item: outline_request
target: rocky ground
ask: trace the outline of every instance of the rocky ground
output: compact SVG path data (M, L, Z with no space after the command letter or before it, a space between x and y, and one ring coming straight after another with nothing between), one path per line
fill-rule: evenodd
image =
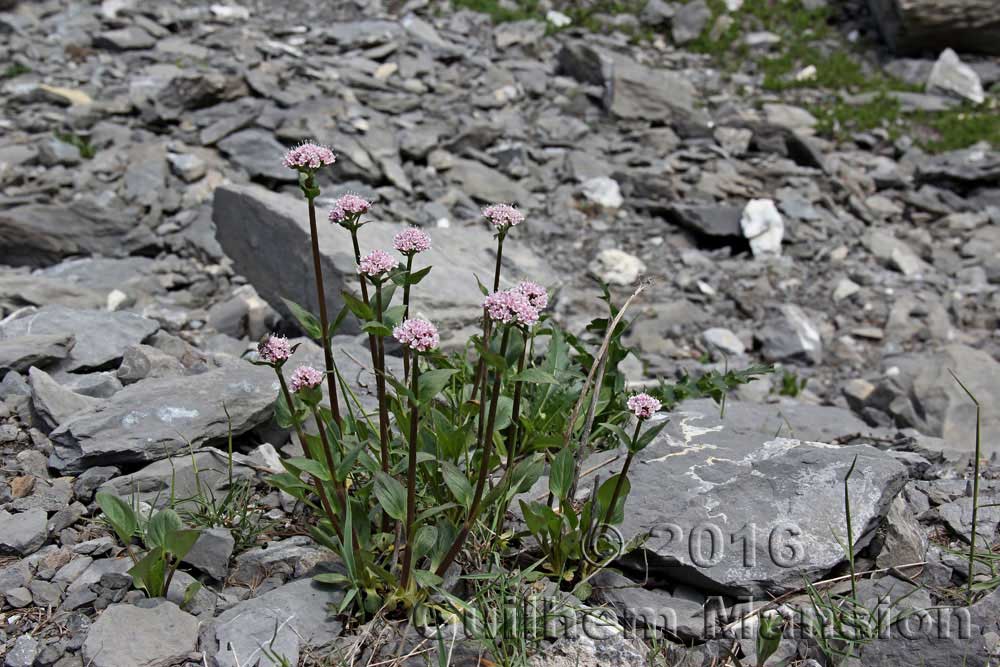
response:
M802 601L802 582L844 574L844 558L830 526L840 524L841 480L855 453L859 458L856 522L859 566L890 575L863 581L865 596L905 592L911 609L954 603L969 574L958 555L972 534L969 472L976 432L976 408L949 373L955 372L983 405L983 504L1000 503L1000 154L994 145L1000 60L960 53L894 60L875 43L871 16L853 2L829 12L830 21L783 32L756 3L638 3L635 12L601 11L482 2L197 3L24 1L0 16L0 289L0 658L5 666L276 665L258 649L267 642L294 664L366 664L360 634L324 612L332 597L306 577L332 557L304 535L295 506L262 483L288 440L270 419L274 393L269 373L240 359L266 331L291 328L282 296L310 305L307 229L293 173L278 164L285 147L310 138L334 147L339 161L322 176L323 202L352 189L377 203L367 242L378 246L403 223L431 229L435 268L417 307L449 327L444 342L461 340L480 299L472 273L488 274L493 243L477 212L485 201L516 201L529 217L505 250L508 273L556 288L555 317L573 330L601 312L595 276L624 298L640 274L655 280L626 339L637 355L624 363L635 384L716 367L777 363L777 374L742 388L722 422L711 404L687 404L638 472L622 532L627 539L662 527L618 573L603 573L588 604L614 609L627 626L640 608L672 609L675 622L637 621L666 630L667 642L561 640L547 646L537 665L721 664L749 595ZM164 602L130 591L129 563L110 531L95 519L98 488L157 506L178 500L207 530ZM971 607L969 636L878 642L855 665L898 665L918 650L926 665L994 665L1000 641L1000 592ZM758 543L759 566L732 548L754 524L801 530L804 554L791 562ZM333 295L352 284L353 255L335 229L324 227L322 240ZM362 394L367 386L364 345L347 329L338 347ZM788 640L770 665L824 660L812 643ZM694 554L695 537L721 523L728 552ZM979 546L996 544L1000 512L994 505L980 512ZM193 500L207 488L223 508L213 515ZM224 449L230 426L236 436L232 486ZM436 643L404 636L423 661ZM523 20L498 23L469 5ZM999 583L984 561L973 577ZM814 16L795 2L788 21ZM753 638L737 641L753 662ZM477 665L474 648L455 657ZM308 342L297 354L317 358Z

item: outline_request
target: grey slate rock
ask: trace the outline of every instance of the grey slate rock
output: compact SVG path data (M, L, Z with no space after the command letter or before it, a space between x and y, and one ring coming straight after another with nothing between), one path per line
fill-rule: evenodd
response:
M47 522L47 513L41 509L33 509L28 511L15 514L0 510L0 553L26 556L32 554L42 547L48 535Z
M704 30L712 16L712 11L704 0L695 0L682 5L675 11L672 21L672 36L675 44L682 45L697 39Z
M665 211L668 220L673 223L682 226L696 234L718 241L727 240L735 242L743 237L740 221L743 210L743 206L688 204L670 204Z
M699 400L682 403L664 432L638 456L630 472L631 490L626 502L624 523L619 527L626 542L639 534L651 534L638 553L632 554L627 561L648 570L651 577L665 577L706 591L727 594L783 593L801 587L802 581L826 573L844 560L844 552L830 528L843 538L843 478L856 455L859 462L850 483L855 532L852 538L858 548L868 544L906 479L906 468L886 454L870 446L834 446L819 442L847 433L864 432L866 427L846 410L791 404L779 407L727 402L724 420L719 418L719 407L710 400ZM595 453L584 467L589 470L616 455ZM620 470L621 460L602 469L605 475ZM775 435L779 428L790 430L799 440ZM670 503L663 502L665 488L670 492Z
M186 563L195 567L218 580L223 580L227 577L229 560L235 547L235 541L229 530L225 528L211 528L203 530L192 548L182 560Z
M29 372L29 383L32 389L32 402L35 412L41 419L47 430L52 430L72 415L78 412L91 409L101 404L104 400L81 395L67 389L62 386L46 373L38 368L31 368Z
M159 324L155 321L134 313L81 310L59 306L46 306L36 312L0 325L0 338L10 338L31 334L74 335L76 342L67 360L59 366L60 370L75 372L103 369L115 365L122 357L122 352L126 346L140 343L159 330Z
M615 116L625 119L638 119L654 121L688 120L696 116L694 108L696 92L693 85L680 74L664 69L649 68L623 56L616 56L613 62L611 74L604 101L606 109Z
M174 603L161 599L148 601L149 605L114 604L105 609L90 628L82 650L83 660L94 667L149 667L152 663L170 664L166 661L182 659L194 650L197 644L199 624L197 618L179 609Z
M95 47L121 51L130 50L151 49L156 43L155 38L138 26L129 26L120 29L103 32L95 36L93 42Z
M330 614L329 607L336 604L344 596L342 591L317 584L309 579L300 579L235 605L215 618L203 632L201 646L207 654L210 667L276 667L272 661L263 655L262 647L267 648L296 665L303 650L326 645L339 637L342 625Z
M5 656L4 667L32 667L39 650L39 642L28 634L24 634L17 637L8 651Z
M271 133L261 129L251 128L231 134L217 143L219 148L225 154L238 166L244 169L252 177L260 177L276 181L293 183L297 182L297 171L282 166L281 159L287 149L275 139Z
M939 186L946 185L959 189L996 184L1000 183L1000 151L990 150L979 145L968 148L939 154L921 160L916 164L915 178L918 184L926 183Z
M760 345L762 356L769 361L792 361L817 364L822 360L823 344L819 331L809 317L799 306L792 304L784 304L770 311L770 315L766 324L754 333Z
M44 367L67 357L75 344L73 335L63 334L31 335L0 339L0 374L13 370L20 372L27 371L30 366Z

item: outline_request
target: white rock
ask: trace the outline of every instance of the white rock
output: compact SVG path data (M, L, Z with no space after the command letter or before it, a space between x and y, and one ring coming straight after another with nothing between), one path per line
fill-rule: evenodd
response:
M743 0L725 0L725 4L727 11L731 12L735 12L739 10L743 5Z
M815 80L817 76L817 68L813 65L808 65L799 71L795 76L796 81L802 82L807 81Z
M589 270L599 278L608 284L625 286L634 283L646 269L644 263L635 256L618 249L607 249L600 252L590 265Z
M624 200L621 194L619 184L614 180L608 177L595 177L583 183L581 189L582 193L588 200L605 208L618 208L623 204Z
M849 297L857 293L862 288L848 278L842 278L837 284L833 293L833 299L836 301L840 301Z
M704 341L709 347L729 355L742 355L745 351L745 346L736 334L730 330L725 328L711 328L706 330L701 334Z
M572 19L568 16L556 10L549 10L546 15L546 20L556 28L562 28L572 24Z
M781 245L784 229L784 222L772 199L756 199L748 202L742 214L740 223L744 237L748 239L753 253L755 257L776 256L781 256Z
M804 129L813 128L818 122L816 118L810 113L800 107L784 104L773 103L771 104L764 104L763 108L768 124L791 128L792 129Z
M129 301L128 295L122 291L117 289L114 289L108 293L107 298L106 309L109 311L116 311L118 310Z
M961 61L956 53L948 47L941 54L932 69L927 82L927 91L932 92L941 92L969 100L976 104L982 103L985 99L984 91L979 77L973 69Z
M237 5L214 4L210 6L210 10L215 17L222 20L248 20L250 17L250 12L248 8Z

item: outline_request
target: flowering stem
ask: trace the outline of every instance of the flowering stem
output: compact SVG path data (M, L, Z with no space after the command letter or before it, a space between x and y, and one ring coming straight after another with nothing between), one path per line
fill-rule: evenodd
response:
M488 421L485 431L481 430L477 445L481 450L481 458L477 481L472 502L467 517L447 554L437 568L436 574L442 577L461 550L468 536L470 530L478 515L489 471L489 464L492 454L493 434L496 418L500 392L503 376L501 369L497 369L492 390L491 400ZM504 327L501 343L500 356L503 357L506 353L511 326Z
M637 443L642 423L641 418L637 423L632 439L632 444L626 457L622 470L617 479L615 485L610 502L605 514L603 522L599 527L599 537L603 537L611 521L613 515L614 509L620 495L630 467L635 454L635 445ZM596 497L591 501L596 504Z
M322 340L327 377L327 382L332 414L335 422L339 427L342 422L339 407L338 392L337 392L330 338L327 310L323 280L319 247L314 197L307 197L310 226L315 279L317 296L319 303L319 310Z
M381 336L376 336L375 341L377 350L376 375L376 385L379 408L380 444L381 467L383 472L388 473L390 468L389 453L389 426L388 407L386 397L384 343ZM380 324L383 318L382 313L382 295L381 280L375 280L376 296L376 319Z
M339 537L343 538L342 532L323 484L317 477L310 475L315 490L320 499L322 506ZM276 367L275 369L283 397L287 404L290 411L293 411L293 403L289 389L280 369ZM307 457L313 458L305 436L298 420L293 417L293 424L302 449Z
M524 383L516 381L515 386L512 410L511 424L508 430L510 436L507 441L508 456L502 483L508 491L512 481L512 475L516 458L518 443L520 436L519 412L521 399L521 395ZM502 503L500 509L496 515L495 532L500 533L507 508L506 504ZM526 339L525 344L518 361L517 374L523 373L528 353L528 344Z
M403 304L404 308L403 321L409 318L410 279L410 274L411 273L414 254L408 252L406 263L406 281L403 292ZM410 356L410 349L407 345L403 347L404 383L409 378Z
M352 225L350 229L355 256L356 264L360 266L361 259L359 242L357 233L358 229L356 225ZM365 274L359 273L359 277L362 300L366 306L370 306L369 296ZM377 346L375 336L370 333L368 338L369 344L369 348L373 366L377 368L378 363L377 354Z
M328 436L326 427L320 417L319 411L316 406L312 406L312 411L320 437L326 461L338 500L342 509L346 512L348 509L346 490L345 486L337 479L337 468L332 455L332 451Z
M497 232L497 255L495 265L493 288L493 292L497 292L499 288L503 250L503 245L507 230L502 228ZM474 401L481 384L485 394L485 360L481 357L478 365L470 398L470 400ZM484 309L483 322L483 344L488 347L491 331L491 322Z
M493 288L494 292L498 291L499 287L503 249L503 245L506 234L506 230L502 230L498 232L497 256L496 258Z
M402 585L403 590L407 589L409 582L412 564L412 554L415 543L414 527L415 529L416 478L419 414L418 394L419 386L419 355L415 352L413 361L412 380L412 389L413 397L410 401L411 414L410 421L408 462L407 473L406 528L406 534L405 548L403 560Z

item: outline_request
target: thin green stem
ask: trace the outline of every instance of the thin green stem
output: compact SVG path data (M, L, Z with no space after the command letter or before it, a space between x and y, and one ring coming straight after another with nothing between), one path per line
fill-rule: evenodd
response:
M340 427L341 419L338 395L334 373L334 366L330 338L327 308L322 270L314 198L307 197L316 290L319 306L319 312L328 388L333 419Z
M600 528L600 537L603 537L613 517L614 509L620 496L622 490L635 454L635 450L643 420L639 419L637 423L632 439L632 444L626 457L622 470L617 479L613 490L611 499ZM596 504L596 497L591 500Z
M390 468L389 435L389 424L388 405L386 395L384 342L381 336L377 336L375 340L376 344L377 360L375 369L377 397L379 408L379 426L381 467L382 471L388 474ZM375 300L376 312L376 319L380 324L382 321L382 292L381 281L375 281L376 296Z
M481 451L481 458L477 481L472 502L466 519L451 547L437 568L436 574L442 577L461 550L475 521L478 517L481 503L489 472L489 463L492 456L493 432L496 419L500 390L503 378L503 373L501 369L496 370L493 387L487 427L477 442L478 447ZM506 325L503 331L500 350L500 357L505 356L510 335L511 325Z
M408 588L412 565L412 557L415 540L416 483L419 413L419 405L417 399L419 395L419 357L416 353L413 360L412 379L412 389L413 397L410 401L411 412L410 417L408 464L407 471L406 530L406 536L403 560L402 582L401 586L404 591Z
M858 603L856 577L853 532L851 506L849 492L849 480L855 469L858 457L856 455L844 479L844 498L847 534L846 541L846 548L848 559L851 578L852 602Z
M403 291L403 302L404 310L403 319L404 321L409 318L410 283L409 278L412 266L414 255L410 252L406 257L406 280ZM407 382L409 378L410 358L410 348L404 345L403 352L403 358L404 372L403 383Z

